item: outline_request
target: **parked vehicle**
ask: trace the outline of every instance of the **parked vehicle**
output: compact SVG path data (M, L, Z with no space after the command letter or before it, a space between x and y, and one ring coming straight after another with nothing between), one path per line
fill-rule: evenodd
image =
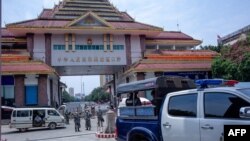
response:
M209 88L204 87L209 81L201 81L200 88L171 92L165 92L165 95L162 95L163 100L159 111L155 112L155 107L146 106L120 107L120 114L117 118L116 124L117 134L117 140L120 141L188 141L186 140L195 141L219 141L223 140L224 125L230 124L231 125L248 125L250 122L249 117L250 119L250 88L225 87ZM117 88L118 96L121 95L126 87L131 88L136 87L133 89L127 89L127 92L131 92L137 89L142 90L149 90L149 88L145 86L145 81L152 83L153 89L158 88L157 81L158 77L150 81L146 80L120 86ZM181 81L175 82L177 80L173 79L173 83L177 84ZM165 87L170 88L164 81ZM143 83L145 87L140 87ZM210 81L214 83L216 81ZM223 84L223 81L219 82Z
M65 127L65 122L64 118L56 109L52 108L14 108L11 115L11 119L9 127L11 128L15 128L21 131L25 131L30 128L49 127L47 128L54 129L57 127Z
M2 117L1 118L5 120L10 120L12 111L13 111L14 107L6 106L1 106L1 110L2 116L1 114Z

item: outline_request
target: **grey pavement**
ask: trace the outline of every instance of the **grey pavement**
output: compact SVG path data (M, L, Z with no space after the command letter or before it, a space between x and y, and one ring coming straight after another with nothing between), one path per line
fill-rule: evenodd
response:
M92 127L91 131L86 131L84 127L85 123L84 119L81 119L81 126L80 132L76 132L75 133L73 120L70 120L70 124L65 126L67 127L65 128L58 128L54 130L51 130L47 128L39 129L29 129L28 131L24 132L20 132L16 129L10 129L8 125L4 125L0 128L2 128L2 139L7 139L7 141L81 141L85 140L90 141L115 141L115 139L114 138L108 139L103 139L97 138L95 134L97 131L97 121L95 117L95 119L91 119ZM104 125L105 125L106 128L106 122Z

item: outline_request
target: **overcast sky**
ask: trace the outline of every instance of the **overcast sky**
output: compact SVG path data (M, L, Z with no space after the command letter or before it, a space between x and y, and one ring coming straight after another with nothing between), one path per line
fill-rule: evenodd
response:
M174 31L179 30L195 38L203 41L203 45L217 45L217 35L224 36L232 32L250 24L250 0L220 0L216 1L210 0L109 0L121 11L126 11L137 21L161 27L168 31ZM59 0L3 0L2 26L3 25L14 22L36 18L39 15L43 8L49 8L53 7L55 3L57 4ZM95 87L99 86L99 76L92 77L82 77L85 82L85 91L87 94ZM66 82L69 87L74 87L76 92L81 92L81 77L70 77L72 78L62 78L62 82ZM179 24L179 29L176 25Z

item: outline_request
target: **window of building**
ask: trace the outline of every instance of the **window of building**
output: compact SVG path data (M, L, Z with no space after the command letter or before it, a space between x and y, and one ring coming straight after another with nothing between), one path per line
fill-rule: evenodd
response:
M160 45L159 48L159 49L166 50L173 50L173 46L168 45L162 46L164 45Z
M12 76L2 76L2 87L1 85L2 96L1 94L2 105L10 106L14 106L15 99L14 90L14 77Z
M147 44L146 49L156 49L156 45L148 45Z
M184 117L196 117L197 113L197 94L190 94L186 95L174 96L170 98L168 108L168 113L173 116Z
M239 112L241 107L243 107L250 106L250 103L247 102L241 98L232 94L226 93L215 92L211 92L209 93L205 93L204 100L204 108L205 114L204 112L205 118L239 118Z
M76 45L76 50L104 50L104 45ZM124 50L124 45L113 45L113 49L116 50ZM58 45L54 45L54 50L64 50L65 48L65 46ZM110 50L110 45L107 45L107 49ZM72 46L70 44L69 46L69 50L70 50Z
M53 48L55 50L65 50L65 45L54 45Z
M113 48L115 50L124 50L124 46L122 45L114 45Z

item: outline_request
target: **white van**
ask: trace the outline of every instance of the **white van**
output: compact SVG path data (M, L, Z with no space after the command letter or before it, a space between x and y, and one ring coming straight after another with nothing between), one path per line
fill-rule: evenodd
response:
M55 129L57 127L65 127L65 122L64 118L56 109L52 108L16 108L12 111L11 118L11 119L9 127L18 129L20 131L25 131L29 128L36 128L43 127L47 127L51 129Z

